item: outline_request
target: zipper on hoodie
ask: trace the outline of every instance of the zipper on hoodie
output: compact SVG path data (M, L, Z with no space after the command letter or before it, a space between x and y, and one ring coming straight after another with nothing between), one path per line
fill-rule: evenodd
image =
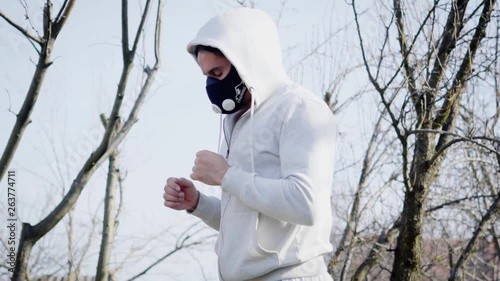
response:
M225 157L226 161L228 159L230 151L230 145L231 141L228 138L226 134L226 118L224 118L223 123L223 127L224 137L227 147L227 149ZM248 109L237 119L233 128L233 132L230 134L232 135L233 133L236 126L236 125L239 121L241 119L248 114L249 114L250 110L251 109ZM232 137L231 135L231 139L232 139Z
M250 109L248 109L237 119L234 125L233 129L231 133L231 139L228 139L226 133L226 118L224 118L223 123L223 128L224 138L226 142L227 148L226 156L225 158L227 162L229 156L230 150L230 146L237 123L246 115L250 113ZM222 212L219 230L221 230L223 225L223 218L225 214L227 207L229 203L232 196L229 192L227 202ZM220 263L220 259L218 259L218 264L219 276L222 281L224 281L224 277L223 279L222 274ZM221 253L224 246L224 238L222 232L220 232L221 240L220 247L221 251Z

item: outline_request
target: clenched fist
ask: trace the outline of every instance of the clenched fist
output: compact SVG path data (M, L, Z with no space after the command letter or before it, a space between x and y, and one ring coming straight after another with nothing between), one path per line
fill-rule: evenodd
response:
M194 185L190 180L183 178L174 178L172 177L167 179L167 183L164 188L164 205L170 208L177 210L194 210L197 206L199 194Z
M210 151L203 150L198 152L195 159L193 169L192 168L193 173L190 175L191 179L199 181L204 183L208 185L222 185L222 180L229 167L225 159L220 155Z

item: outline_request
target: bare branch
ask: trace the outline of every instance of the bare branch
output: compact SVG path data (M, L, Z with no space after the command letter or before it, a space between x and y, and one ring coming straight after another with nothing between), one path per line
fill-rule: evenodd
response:
M43 51L39 58L35 71L32 78L30 86L22 106L17 115L16 121L9 137L7 144L0 160L0 182L3 177L19 145L25 130L31 122L30 116L33 111L37 99L48 68L50 65L49 61L50 57L51 47L49 48L43 48ZM53 42L49 42L46 44L53 44Z
M147 0L145 5L143 13L141 19L140 23L136 32L136 33L133 46L130 53L131 55L135 55L138 45L141 34L143 31L144 25L147 18L147 16L149 12L151 1L152 0Z
M368 255L357 269L351 279L353 281L360 281L365 280L370 270L377 262L380 258L382 253L388 250L388 246L393 242L397 235L400 227L401 219L402 218L398 218L389 228L382 230L378 237L376 242L373 245Z
M52 33L53 39L57 37L64 26L75 4L76 0L65 0L56 19L53 26L53 35Z
M392 125L395 131L403 146L406 146L406 139L404 139L402 134L400 128L398 127L399 121L394 115L390 107L391 103L386 100L385 93L388 87L381 87L377 80L373 76L369 67L364 47L363 39L361 34L359 21L358 17L358 13L356 9L355 0L352 0L351 6L352 6L359 41L364 65L370 81L380 95L382 103L387 110L392 122ZM395 97L395 96L397 92L392 96Z
M435 90L440 81L446 67L450 53L455 48L457 39L463 27L463 20L466 8L469 0L458 0L452 4L452 9L448 16L447 22L444 28L441 41L436 59L435 58L434 66L427 83L428 87L432 90ZM428 95L428 99L427 103L433 102L432 96Z
M441 108L437 114L433 122L433 128L436 129L444 125L447 125L444 127L452 127L453 119L449 118L454 116L453 112L457 110L458 103L457 101L462 92L465 90L466 82L472 71L472 62L474 61L475 55L479 48L480 44L486 33L486 28L490 19L494 4L496 0L486 0L484 5L479 22L476 27L475 33L471 42L463 59L459 69L453 82L452 88L446 94L445 99ZM441 137L438 142L437 149L446 143L447 137Z
M154 44L155 64L155 68L159 68L160 67L161 57L161 47L160 49L161 41L161 36L162 18L163 10L165 3L163 0L159 0L161 1L158 1L158 5L156 18L155 33Z
M116 212L115 214L116 194L116 190L119 184L120 172L120 157L119 150L115 149L109 157L109 161L105 195L104 204L104 213L102 225L101 243L100 248L98 262L95 276L97 281L107 280L110 273L110 268L108 266L118 222ZM100 116L102 124L106 128L107 124L107 120L105 115L103 112ZM121 124L119 119L115 126L114 132L121 129Z
M360 26L359 19L358 20L359 15L356 8L355 1L357 0L352 0L351 5L353 10L357 33L360 44L361 52L364 65L370 81L378 92L381 93L385 92L385 89L380 86L373 76L369 67L368 61L367 61L363 38L361 34L361 30Z
M368 146L364 154L364 156L361 173L360 173L353 202L346 226L343 233L341 240L335 252L330 260L330 268L335 267L341 254L344 252L349 250L352 246L348 247L348 245L353 243L352 241L356 231L359 218L359 213L361 198L365 188L365 184L371 175L372 169L372 160L376 151L375 150L376 142L378 139L383 121L386 113L386 108L381 112L373 130Z
M187 244L188 241L193 240L193 236L207 228L202 228L195 232L191 234L187 234L190 230L194 228L199 223L194 223L184 230L182 234L178 236L175 247L167 253L158 259L139 273L126 280L129 281L135 280L138 278L146 274L150 270L159 264L172 255L181 250L190 248L194 246L203 244L206 241L217 236L217 234L213 234L206 236L199 237L195 240Z
M425 211L428 213L430 213L436 211L445 207L451 206L457 204L458 204L464 201L468 201L481 198L493 198L496 196L494 195L478 195L474 196L469 196L446 202L430 208Z
M434 164L436 160L440 158L445 151L453 145L457 143L464 142L470 142L481 147L490 152L495 154L500 155L500 151L497 149L489 147L477 141L482 140L487 141L498 144L500 143L500 139L496 138L492 138L485 136L463 136L452 132L439 130L427 129L418 129L414 130L407 131L407 136L414 134L428 133L429 134L439 134L449 136L453 136L457 138L449 141L443 145L435 152L433 157L428 161L429 165Z
M483 235L490 223L500 211L500 191L496 197L496 198L485 214L476 228L472 237L466 247L461 254L454 267L448 280L450 281L454 281L457 276L458 272L462 269L462 267L472 253L478 242L478 239Z
M115 216L115 220L118 220L119 217L123 208L124 197L124 185L123 183L126 175L124 176L120 173L118 177L118 181L119 197L119 201Z
M500 45L500 17L496 17L497 35L495 39L495 50L494 67L495 71L494 82L495 100L496 104L496 111L493 117L493 121L491 125L491 130L492 134L495 134L495 129L499 119L500 119L500 69L499 65L500 55L500 49L499 51Z
M282 18L284 10L285 10L285 6L287 5L288 0L280 0L280 7L278 15L276 21L276 26L280 27L279 26L280 22Z
M407 81L408 88L414 104L416 104L418 95L416 87L416 80L414 76L414 66L410 59L410 53L407 46L406 32L405 32L403 16L401 5L401 0L393 0L394 8L394 13L396 17L396 24L398 32L398 39L400 46L400 51L403 58L403 62L404 66L405 74Z
M126 61L129 55L129 49L128 18L128 0L122 0L122 26L121 24L122 30L122 54L124 61Z
M81 248L80 258L77 262L77 266L76 267L78 272L80 272L85 260L85 258L92 247L92 243L94 234L95 233L98 220L98 212L100 208L101 205L102 207L102 200L99 205L97 207L92 215L91 221L91 225L89 233L87 237L86 242L83 247L83 251Z
M6 91L9 101L9 106L8 111L15 115L17 118L17 114L13 111L12 110L11 97L9 92L6 88L5 91Z
M295 63L288 68L287 71L288 72L295 68L311 57L318 53L318 49L319 50L323 47L337 35L342 31L345 30L345 27L342 27L333 32L330 33L325 39L320 42L309 52Z
M12 26L23 34L26 38L39 44L40 45L42 45L42 38L39 37L39 36L32 34L26 29L21 27L12 20L1 11L0 12L0 16Z
M52 40L56 38L52 36L54 31L52 17L52 7L53 5L50 0L47 0L44 6L43 11L43 39L47 42L54 41Z
M69 0L64 0L63 4L60 9L55 19L55 23L56 22L60 21L63 13L67 5Z

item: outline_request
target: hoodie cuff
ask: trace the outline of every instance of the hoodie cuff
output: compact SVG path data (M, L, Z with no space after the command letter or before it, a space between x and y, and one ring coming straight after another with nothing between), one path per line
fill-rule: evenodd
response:
M210 202L207 197L207 196L200 192L199 191L198 202L198 203L195 209L191 211L186 209L187 213L191 214L200 218L204 218L209 212L211 208Z

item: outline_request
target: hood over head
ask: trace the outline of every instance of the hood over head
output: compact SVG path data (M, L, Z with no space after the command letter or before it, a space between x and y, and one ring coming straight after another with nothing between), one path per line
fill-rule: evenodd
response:
M197 45L204 45L219 49L236 69L243 81L250 90L255 101L255 109L287 81L287 76L283 66L281 49L278 32L275 24L271 17L262 11L248 8L238 8L226 12L209 20L199 31L195 38L187 46L187 51L196 59L195 50Z

